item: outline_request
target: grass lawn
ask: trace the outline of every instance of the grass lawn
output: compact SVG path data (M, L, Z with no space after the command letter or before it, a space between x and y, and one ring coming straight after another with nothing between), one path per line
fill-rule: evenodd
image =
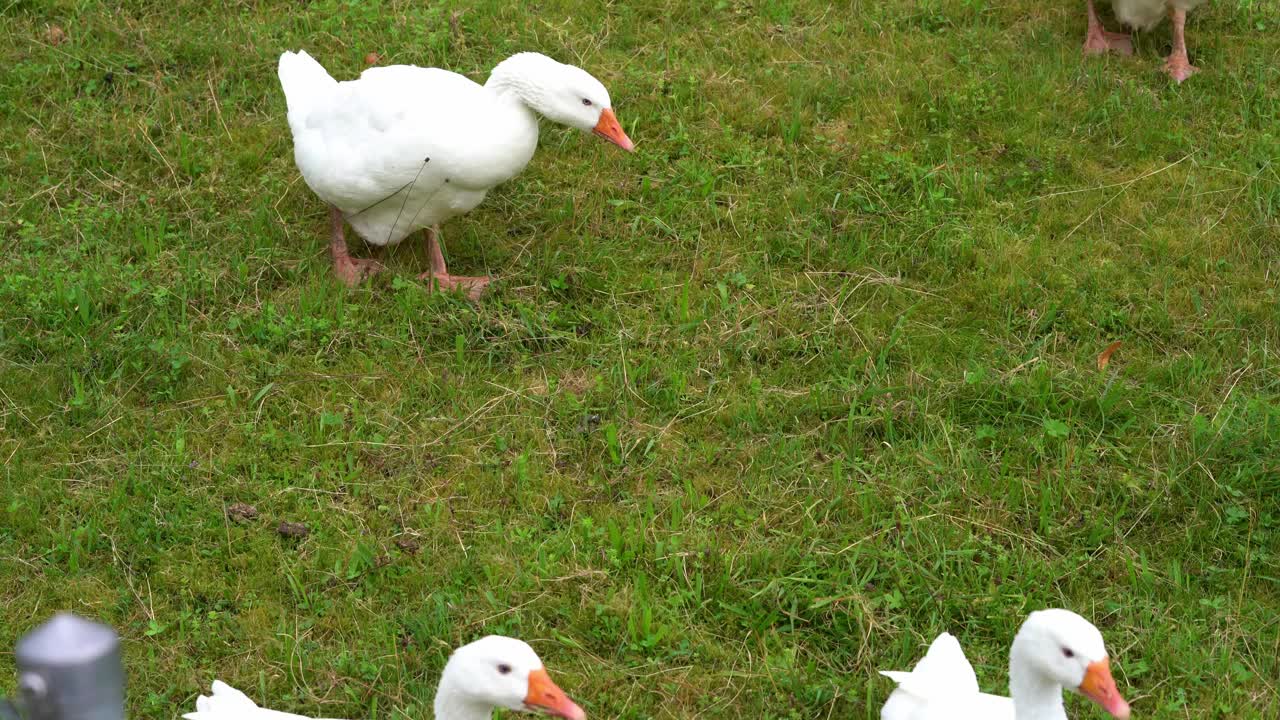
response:
M960 637L986 690L1004 690L1009 642L1026 612L1051 605L1075 609L1102 628L1135 718L1276 718L1280 702L1280 7L1266 0L1220 0L1191 14L1187 41L1202 73L1178 88L1159 73L1169 27L1138 37L1135 58L1082 59L1082 0L697 0L473 2L0 0L0 694L13 691L13 640L60 608L112 622L125 637L131 718L172 718L217 676L280 709L345 718L424 718L449 648L490 632L526 638L591 718L875 718L893 685L874 671L908 668L943 629ZM302 47L341 79L356 76L372 51L384 62L447 66L480 80L507 54L533 48L585 67L604 82L638 151L631 156L590 136L549 125L529 170L443 231L452 272L501 280L480 304L428 292L413 277L428 266L420 242L384 253L390 271L351 292L331 278L325 208L299 180L274 67L280 51ZM1078 697L1067 700L1075 718L1103 717ZM306 525L306 537L281 536L280 521ZM1123 342L1101 371L1099 353Z

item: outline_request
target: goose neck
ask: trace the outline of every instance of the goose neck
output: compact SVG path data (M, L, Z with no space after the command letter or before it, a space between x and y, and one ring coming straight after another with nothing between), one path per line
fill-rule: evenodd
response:
M1036 667L1029 657L1025 647L1015 639L1010 658L1010 696L1015 708L1014 720L1067 720L1063 700L1063 690L1060 684Z
M468 698L455 687L446 674L442 679L434 700L434 720L492 720L492 708L482 703L478 703Z
M546 104L545 77L550 70L551 60L532 53L520 53L505 60L495 67L484 86L500 96L507 96L518 101L529 109L542 114Z

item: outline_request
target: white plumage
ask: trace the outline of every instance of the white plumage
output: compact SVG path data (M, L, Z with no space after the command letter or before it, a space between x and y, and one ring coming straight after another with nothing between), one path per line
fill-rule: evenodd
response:
M287 100L296 162L308 186L323 200L338 207L359 235L373 245L397 244L413 231L441 223L478 205L490 189L518 174L528 164L538 143L537 116L514 95L494 93L458 74L435 68L395 66L366 69L358 81L337 83L305 52L282 54L279 72Z
M932 720L943 717L939 712L944 710L957 720L972 718L988 718L992 720L1013 720L1012 705L1009 699L980 693L974 670L964 654L956 638L948 633L943 633L934 640L924 657L909 672L881 671L881 674L894 680L898 686L882 708L881 720Z
M216 679L212 684L211 696L200 695L196 703L196 712L186 714L182 717L186 720L312 720L302 716L261 708L241 692Z
M1155 28L1166 15L1170 18L1172 26L1172 48L1169 56L1165 59L1164 70L1175 82L1181 83L1200 70L1190 63L1185 41L1185 24L1187 12L1203 4L1209 0L1112 0L1113 11L1120 22L1134 30L1147 31ZM1133 53L1132 41L1126 34L1106 31L1097 13L1094 0L1086 0L1088 25L1083 51L1087 54L1098 54L1114 52L1129 56Z
M1031 614L1018 632L1010 653L1010 697L981 693L973 669L955 637L945 632L934 640L926 654L909 672L881 671L898 685L881 709L881 720L1067 720L1061 696L1064 687L1086 694L1119 720L1127 720L1130 708L1115 688L1101 634L1087 620L1066 610L1046 610Z
M587 72L536 53L519 53L498 64L483 87L459 74L440 69L400 65L367 69L357 80L337 82L305 51L282 53L277 72L286 97L296 163L308 187L331 207L335 269L351 284L378 267L370 261L355 261L348 256L341 221L349 223L368 243L381 246L399 243L416 230L432 228L477 206L492 188L516 176L527 166L538 144L538 116L597 134L630 151L634 147L614 116L607 90ZM459 279L482 285L483 278L456 279L448 275L434 234L427 235L434 269L428 274L445 285Z
M1164 19L1171 10L1189 11L1208 1L1206 0L1112 0L1113 9L1117 19L1125 25L1135 30L1148 31L1152 29Z
M569 699L550 679L540 659L530 646L517 639L500 636L488 636L457 649L451 656L442 673L434 703L435 720L489 720L496 708L541 713L566 720L586 720L582 709ZM312 720L307 717L261 708L244 694L220 681L214 680L210 696L201 695L196 702L196 711L182 716L186 720Z

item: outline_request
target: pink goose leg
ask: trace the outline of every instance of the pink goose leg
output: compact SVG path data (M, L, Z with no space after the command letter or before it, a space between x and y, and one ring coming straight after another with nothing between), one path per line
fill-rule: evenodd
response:
M340 210L336 206L330 205L331 231L331 243L330 248L336 274L340 280L350 287L356 286L366 277L382 270L383 266L375 260L369 259L357 259L350 257L344 237L344 218Z
M446 265L438 239L439 231L439 225L423 229L424 236L426 240L431 264L431 270L420 275L419 279L438 285L441 290L449 291L459 287L465 289L468 297L472 300L476 300L480 297L491 282L491 277L481 277L455 276L448 274Z
M1089 55L1103 54L1109 51L1114 51L1124 55L1133 55L1132 41L1127 34L1106 31L1098 17L1093 0L1087 0L1088 28L1083 50L1084 54Z
M1199 68L1191 65L1187 53L1184 34L1186 11L1179 9L1170 9L1170 17L1173 27L1173 44L1171 54L1166 58L1165 71L1176 83L1180 84L1194 74L1199 72Z

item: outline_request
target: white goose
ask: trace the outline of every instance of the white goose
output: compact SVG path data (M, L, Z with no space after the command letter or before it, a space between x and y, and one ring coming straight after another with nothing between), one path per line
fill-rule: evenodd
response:
M597 134L628 151L635 149L614 114L607 89L587 72L536 53L519 53L498 64L483 87L461 75L441 69L400 65L367 69L356 81L337 82L306 51L282 53L277 70L286 98L296 163L309 187L330 206L332 256L337 276L351 286L382 267L373 260L350 258L343 233L344 219L368 242L377 246L397 244L414 231L424 229L432 268L421 276L445 289L463 287L474 299L490 281L487 277L450 276L439 245L439 224L476 207L490 189L520 173L531 159L538 143L538 116Z
M1031 613L1018 632L1011 648L1009 678L1010 697L980 693L974 671L953 635L944 632L933 642L924 658L909 672L881 671L899 684L881 710L881 720L1066 720L1062 691L1064 686L1087 696L1118 720L1127 720L1131 711L1113 681L1103 640L1099 630L1082 617L1068 610L1054 609Z
M1200 70L1190 63L1185 42L1184 32L1186 13L1202 4L1208 0L1111 0L1117 18L1125 25L1136 30L1146 31L1154 28L1167 13L1173 25L1173 38L1171 54L1166 58L1164 71L1179 84ZM1083 50L1087 54L1101 54L1111 50L1127 55L1133 52L1132 42L1127 34L1106 31L1099 19L1093 0L1087 0L1088 28Z
M434 720L489 720L496 708L543 713L568 720L584 720L586 714L552 682L537 654L524 642L508 637L488 636L457 649L450 657L441 676L434 703ZM197 698L197 711L183 716L186 720L311 720L302 716L261 708L241 692L219 681L214 681L211 695Z

